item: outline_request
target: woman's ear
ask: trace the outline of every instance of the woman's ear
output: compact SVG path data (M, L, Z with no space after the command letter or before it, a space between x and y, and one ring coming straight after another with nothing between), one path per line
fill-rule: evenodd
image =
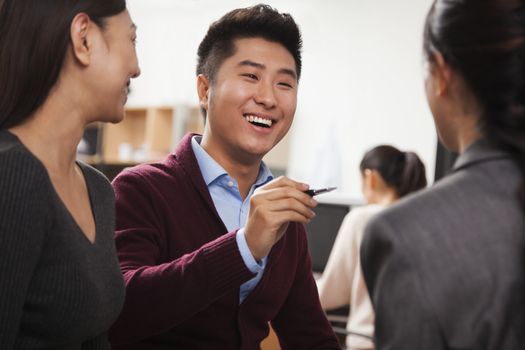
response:
M208 96L209 92L210 82L207 77L200 73L197 77L197 90L199 98L199 103L200 107L207 111L208 109Z
M373 189L374 178L373 177L373 171L370 169L365 169L363 172L363 183L365 188L369 189Z
M431 67L431 73L433 75L434 89L436 96L442 96L449 90L451 79L451 70L449 66L446 62L443 55L437 51L433 53L433 63Z
M376 189L377 185L376 182L376 171L369 169L365 169L362 173L362 191L364 196L367 203L370 204L376 203Z
M369 188L374 192L381 192L385 190L388 187L385 181L381 175L377 170L373 169L371 171L370 169L370 174L368 175L369 179Z
M84 13L78 13L73 19L70 28L70 36L71 38L73 55L80 64L87 66L90 64L91 59L93 27L92 23L88 15Z

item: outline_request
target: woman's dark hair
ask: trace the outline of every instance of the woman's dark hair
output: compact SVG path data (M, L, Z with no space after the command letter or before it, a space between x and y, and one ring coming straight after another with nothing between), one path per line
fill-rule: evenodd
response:
M394 189L400 198L412 192L425 188L427 184L425 166L417 155L413 152L403 152L392 146L386 145L381 145L372 149L365 154L360 164L360 169L363 174L366 169L376 170L381 176L387 185Z
M427 17L424 33L424 51L429 61L433 63L435 51L440 52L449 66L459 72L483 109L479 126L482 133L493 144L511 153L524 174L524 184L519 192L525 208L525 0L435 0Z
M70 41L70 26L73 19L78 13L86 13L94 23L104 29L105 18L115 15L125 10L126 6L125 0L55 0L51 1L35 0L2 0L0 4L0 130L18 125L28 117L43 104L57 80L62 67Z
M220 67L225 60L235 54L234 40L242 38L252 38L259 37L283 45L294 58L298 80L301 74L302 61L301 56L302 40L299 28L293 18L288 13L280 13L275 9L267 5L260 4L251 7L236 9L226 14L218 20L210 25L207 33L201 42L198 49L198 58L196 74L203 74L213 83ZM206 118L206 111L201 108L202 113Z

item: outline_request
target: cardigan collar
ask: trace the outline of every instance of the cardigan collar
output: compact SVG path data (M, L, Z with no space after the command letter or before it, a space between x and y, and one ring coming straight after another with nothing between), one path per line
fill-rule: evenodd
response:
M215 207L207 186L203 177L191 145L192 136L200 136L199 134L191 133L186 134L178 145L174 153L175 160L184 170L197 191L202 197L218 221L223 227L225 233L227 230Z
M189 175L192 181L200 191L208 192L206 184L203 178L196 158L194 153L192 149L191 142L192 137L198 135L193 133L187 133L183 138L177 147L175 151L175 157Z

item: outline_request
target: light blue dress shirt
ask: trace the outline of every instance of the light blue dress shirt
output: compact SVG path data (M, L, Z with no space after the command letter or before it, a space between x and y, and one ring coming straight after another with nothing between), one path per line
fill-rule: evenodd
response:
M250 208L250 199L255 189L265 184L273 179L273 175L265 164L261 163L259 173L255 182L250 189L249 193L243 201L240 194L236 180L231 177L200 145L201 136L194 136L192 139L192 148L195 155L203 177L209 191L214 204L221 219L229 232L239 229L236 235L237 244L241 255L248 269L253 273L258 274L253 278L240 286L240 302L241 304L255 287L262 277L266 265L267 257L264 257L260 263L256 261L248 247L244 233L244 228Z

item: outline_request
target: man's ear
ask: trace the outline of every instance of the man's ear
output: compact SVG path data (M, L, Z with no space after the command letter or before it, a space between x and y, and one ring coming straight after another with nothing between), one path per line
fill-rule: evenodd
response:
M437 51L433 53L434 58L434 62L431 69L431 73L433 76L433 80L435 85L434 90L437 96L443 96L448 90L450 86L451 80L451 68L446 62L443 56L440 52Z
M208 97L210 85L210 82L207 77L200 73L197 77L197 90L199 98L199 106L207 111L208 109Z
M78 13L73 19L71 23L70 30L70 34L71 38L73 55L79 63L85 66L89 65L91 60L92 46L92 33L93 26L91 21L88 15L84 13Z

